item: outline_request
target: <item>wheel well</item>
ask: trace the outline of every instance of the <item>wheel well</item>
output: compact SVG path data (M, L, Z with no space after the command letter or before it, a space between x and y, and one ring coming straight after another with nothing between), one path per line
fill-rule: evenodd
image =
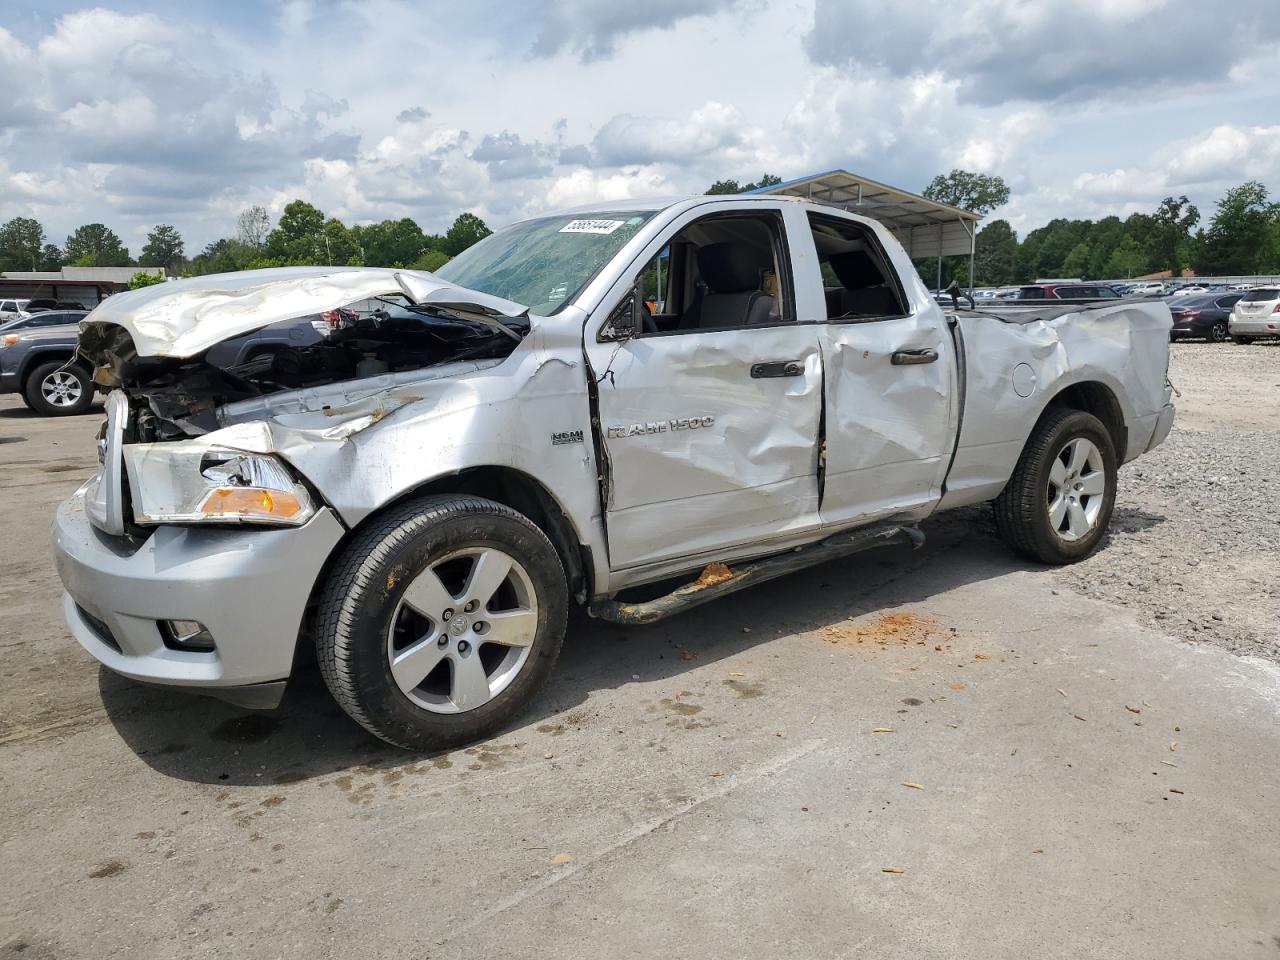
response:
M1064 408L1087 412L1098 418L1107 429L1112 441L1118 463L1124 462L1127 448L1127 429L1122 409L1114 393L1105 385L1095 380L1070 385L1057 394L1048 404L1046 408Z
M24 359L20 375L20 379L24 389L31 374L39 365L52 361L60 361L64 363L75 358L75 352L71 349L64 350L54 349L37 352L29 355Z
M381 508L377 513L397 505L408 499L428 495L453 493L474 495L495 501L516 510L538 526L551 542L562 562L571 594L583 603L591 594L589 551L580 541L573 524L547 489L530 475L509 467L490 466L470 468L455 474L437 478L403 494Z

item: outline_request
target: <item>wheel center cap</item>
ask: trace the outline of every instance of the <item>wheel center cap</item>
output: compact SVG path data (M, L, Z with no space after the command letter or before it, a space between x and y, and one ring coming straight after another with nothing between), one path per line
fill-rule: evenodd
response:
M449 623L448 630L454 636L460 636L466 633L469 627L468 619L462 615L456 615Z

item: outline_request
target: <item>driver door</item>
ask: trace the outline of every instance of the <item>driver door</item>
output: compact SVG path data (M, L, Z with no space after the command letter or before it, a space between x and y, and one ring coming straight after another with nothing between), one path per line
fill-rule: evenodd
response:
M797 325L782 211L755 203L740 213L685 214L649 245L588 323L585 345L598 398L596 411L605 456L606 524L610 562L614 569L632 568L680 558L719 559L736 547L777 540L818 527L817 450L822 400L822 355L815 327ZM607 317L632 296L641 303L642 330L631 339L608 340Z

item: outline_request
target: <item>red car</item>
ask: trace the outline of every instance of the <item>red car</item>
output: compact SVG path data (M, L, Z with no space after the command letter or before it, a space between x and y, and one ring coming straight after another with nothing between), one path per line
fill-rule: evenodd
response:
M1046 283L1021 286L1017 300L1069 300L1074 301L1087 300L1120 299L1120 295L1111 287L1094 283Z

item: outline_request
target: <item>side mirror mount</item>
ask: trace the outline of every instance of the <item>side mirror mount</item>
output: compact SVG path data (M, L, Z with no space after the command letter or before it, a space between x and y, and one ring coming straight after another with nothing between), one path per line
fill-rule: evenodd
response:
M600 339L606 341L625 341L637 336L644 330L641 312L644 308L637 287L632 287L610 314L600 334Z

